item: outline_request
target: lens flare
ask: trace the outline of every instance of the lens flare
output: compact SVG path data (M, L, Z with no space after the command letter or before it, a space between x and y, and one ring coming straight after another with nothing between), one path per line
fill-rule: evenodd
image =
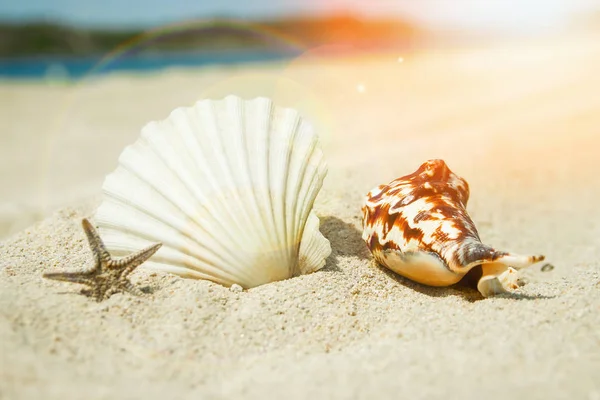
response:
M327 107L314 93L311 84L294 78L293 61L303 56L309 49L299 40L270 27L245 21L231 20L191 20L185 22L163 26L145 32L121 44L106 54L81 78L69 81L71 87L66 88L69 92L54 122L44 138L44 149L39 160L39 181L38 191L42 209L50 207L49 201L51 192L54 186L53 169L60 168L60 160L55 160L61 136L70 130L74 131L74 124L68 121L85 102L83 95L93 88L95 79L111 71L119 63L131 58L154 44L185 35L201 34L215 28L246 37L250 36L263 43L270 49L277 49L287 56L273 64L272 73L253 73L251 66L239 70L235 67L223 68L224 74L220 74L212 84L202 86L198 93L198 98L221 98L228 94L234 94L249 98L260 96L270 97L279 105L296 108L309 120L313 122L324 143L327 143L327 133L331 128L330 119L327 115ZM86 130L78 127L76 135L85 134ZM157 115L155 119L160 119L163 115Z

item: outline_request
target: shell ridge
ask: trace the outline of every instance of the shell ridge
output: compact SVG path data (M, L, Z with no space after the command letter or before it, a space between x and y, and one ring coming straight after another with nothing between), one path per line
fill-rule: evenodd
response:
M245 107L245 102L238 98L233 97L229 97L219 102L214 102L214 106L217 111L215 122L218 127L216 132L223 132L226 134L216 135L219 142L220 161L227 172L230 189L234 198L234 202L239 206L231 210L232 215L241 214L238 223L238 228L240 232L245 238L243 245L248 247L251 250L257 246L251 244L257 241L262 242L261 232L258 225L245 206L247 202L243 200L240 190L240 185L242 185L243 178L238 179L239 176L248 177L245 173L239 174L240 168L236 168L232 163L237 161L240 153L244 154L243 150L236 154L235 150L244 148L243 124L237 124L231 129L228 128L233 121L241 121L242 111ZM251 276L252 271L246 271L247 275ZM237 118L230 118L231 115L237 116Z
M309 137L312 142L314 135L312 131L307 131L307 124L301 122L300 116L295 110L285 109L286 114L289 115L287 119L292 126L293 135L287 140L294 144L289 147L287 164L290 171L288 175L291 179L287 178L284 198L286 205L283 211L289 221L286 227L286 234L289 252L292 259L295 255L296 262L289 265L291 275L297 275L300 262L299 256L302 242L312 240L304 235L303 228L309 217L303 211L307 204L307 199L300 195L303 182L310 176L307 172L307 167L311 162L314 149L306 146L304 138ZM308 197L309 206L312 210L312 201Z
M238 118L227 118L227 115L222 116L227 120L236 122L235 128L228 130L224 128L222 129L229 133L228 137L221 135L221 140L227 140L227 143L222 143L223 150L227 152L228 156L225 161L227 162L237 200L244 214L245 219L244 224L247 230L251 231L252 237L260 237L261 232L258 228L256 217L258 209L254 195L249 196L253 207L254 215L244 207L248 202L244 200L245 196L240 193L240 189L246 190L245 187L251 187L251 179L248 171L248 167L244 168L244 165L248 166L246 154L246 145L244 117L245 104L241 99L233 97L227 97L225 101L227 114L233 114ZM234 161L238 165L231 165ZM231 152L226 150L231 147Z
M210 214L219 214L203 191L196 189L195 181L187 170L186 166L189 167L193 165L193 157L190 157L190 164L186 165L182 162L182 158L187 158L184 151L178 157L176 150L166 142L159 142L155 141L149 141L150 149L155 157L161 160L164 165L165 170L171 175L171 179L165 180L165 185L169 182L174 185L177 181L172 177L177 177L183 181L184 185L180 185L183 191L187 192L194 197L200 198L204 206L208 209ZM174 125L178 132L187 132L192 128L185 122L181 124ZM182 110L175 110L171 115L177 120L186 116ZM189 143L186 143L186 139L185 135L180 135L183 143L189 145L185 148L190 149ZM149 176L148 178L142 178L148 182L153 182L153 177ZM166 135L161 133L155 136L164 139ZM177 204L177 198L169 197L174 204ZM192 211L188 208L187 212Z
M241 108L241 127L240 136L242 143L242 145L245 150L243 153L243 162L244 166L243 170L247 179L251 193L249 200L254 212L254 217L252 223L256 226L267 226L265 221L259 205L259 196L256 190L255 180L252 173L253 169L251 168L252 164L249 159L248 154L252 149L254 145L248 138L253 136L249 133L253 130L249 125L248 112L248 102L244 102L244 107ZM264 231L257 229L257 237L259 237L262 243L268 244L268 239L267 239Z
M197 107L193 120L194 126L204 133L206 137L199 135L192 135L195 139L203 138L206 144L207 151L201 151L206 146L199 146L203 158L208 161L208 165L213 166L218 166L219 177L211 177L210 182L213 190L212 193L217 198L215 203L222 205L220 215L226 215L230 221L239 232L246 232L243 222L238 219L236 212L225 205L229 203L220 190L223 186L228 189L227 193L232 194L239 200L233 180L223 153L222 137L219 133L218 108L213 102L203 102L201 107ZM235 241L235 238L231 234L231 239Z
M239 245L236 239L230 231L230 223L238 223L231 215L231 210L227 210L227 203L225 198L221 195L219 195L221 186L218 182L218 177L210 173L204 173L204 171L210 171L211 165L214 165L214 157L211 153L214 145L214 137L202 122L206 120L214 118L214 112L211 112L211 104L204 101L199 102L200 106L189 111L191 115L191 124L185 129L178 130L183 136L187 147L190 153L190 158L193 162L195 167L195 172L200 175L204 179L192 179L191 176L186 180L186 184L197 198L203 199L202 205L209 210L208 215L217 222L221 232L227 236L227 239ZM193 134L200 131L206 135L211 135L209 140L200 140L205 136ZM204 151L206 142L209 142L208 151ZM225 217L229 219L224 221L219 217ZM211 115L206 118L207 114Z
M275 240L276 243L280 242L280 231L277 223L276 204L274 200L277 196L277 193L274 193L273 182L273 176L275 171L273 171L273 158L279 155L274 150L273 145L276 140L275 136L282 133L275 129L280 126L273 123L281 120L281 109L269 104L270 114L272 117L263 122L266 124L266 130L270 133L266 135L267 140L266 151L266 168L267 176L266 180L268 184L266 186L269 205L268 209L269 219L271 223L271 231L272 235L271 240ZM287 267L289 275L290 262L288 258L286 252L277 246L277 250L273 257L282 269Z
M284 154L280 150L279 145L285 141L288 133L285 129L285 116L283 111L280 107L271 108L272 117L268 121L268 130L269 130L266 161L267 163L267 180L268 184L269 212L270 219L273 227L271 240L284 244L283 248L279 247L275 255L276 261L282 268L286 268L289 275L290 263L290 258L286 246L286 242L282 242L283 233L281 229L286 220L282 217L281 208L282 204L280 198L283 191L282 181L289 172L287 167L284 163ZM280 224L276 223L279 219Z
M236 269L244 280L252 280L251 270L238 267L247 263L246 245L253 240L246 226L237 215L237 210L243 207L229 207L231 202L224 195L223 186L227 189L227 194L236 193L236 189L230 174L228 177L226 162L223 155L222 137L219 135L218 106L226 104L227 99L217 102L201 101L200 106L190 110L193 115L191 121L193 126L189 133L190 140L198 145L194 148L200 153L197 162L204 161L206 170L218 165L219 175L207 174L210 178L206 180L211 196L207 202L216 206L219 211L210 217L219 222L224 216L225 220L221 224L221 229L231 243L238 247L239 251L231 253L236 253L236 263L227 267ZM190 183L198 192L198 196L202 196L203 189L196 187L196 183ZM195 129L205 134L202 135L194 134Z
M304 235L304 228L308 218L308 215L313 206L316 195L313 191L318 184L319 178L316 173L318 169L314 167L311 171L316 144L312 137L308 137L310 141L306 147L305 153L305 158L308 162L301 163L301 171L299 174L302 178L299 183L297 198L297 204L301 205L299 208L297 205L294 220L300 222L294 226L297 240L294 244L296 251L300 251L301 241ZM293 265L294 271L297 271L299 265ZM306 140L306 134L301 138Z
M260 107L260 98L256 99L244 102L243 130L244 141L246 148L246 154L256 154L255 158L245 157L246 170L249 179L251 191L250 199L256 216L257 226L262 227L258 231L257 237L260 238L261 248L269 249L272 241L269 234L269 221L265 213L263 188L266 182L260 177L264 177L266 166L266 151L263 145L269 132L258 124L257 126L257 119L252 117L265 109ZM260 276L264 276L264 272L259 269L256 273ZM273 112L269 106L269 113Z
M262 133L260 143L264 148L264 158L258 161L262 168L262 174L264 177L259 186L262 189L260 195L263 200L264 207L263 210L267 224L265 226L267 234L269 249L275 249L274 254L272 251L263 253L267 256L271 264L277 265L277 269L287 269L289 264L282 249L277 245L279 237L279 232L276 221L275 208L273 202L272 183L272 171L271 166L273 138L272 136L276 133L273 121L280 117L279 109L269 101L265 99L258 98L253 101L259 110L255 115L259 116L257 123L257 129ZM262 268L261 273L266 270Z
M312 201L316 195L314 192L315 186L319 186L314 182L317 177L318 165L320 161L322 153L316 149L317 143L313 136L309 136L305 134L301 138L301 140L308 141L306 144L305 154L306 154L305 158L308 162L301 163L301 168L299 174L302 178L300 181L297 194L298 202L304 206L297 208L298 217L297 215L296 221L305 219L308 214L306 210L312 208ZM296 232L300 233L304 226L295 226ZM315 153L317 154L315 158Z
M289 174L291 177L287 184L286 201L286 213L290 221L288 228L290 238L287 244L298 253L299 246L302 239L302 234L298 227L301 216L301 210L298 206L304 201L300 197L300 191L303 183L306 178L306 160L310 158L310 153L307 152L302 141L303 137L303 132L299 125L296 132L293 148L292 146L289 163L290 171L294 171L294 174ZM296 266L289 266L295 272Z
M182 157L176 157L176 151L168 142L160 140L161 141L153 141L149 143L150 150L162 161L165 171L171 175L180 179L184 184L180 185L183 192L188 192L192 198L199 199L203 206L208 212L203 216L204 224L209 224L208 233L215 230L227 236L229 240L235 241L235 239L229 232L226 226L221 223L215 216L222 214L223 210L221 203L211 201L197 186L194 180L181 160ZM176 125L178 132L189 132L190 127L189 124L177 117L186 115L182 110L181 112L171 114L176 118L170 121L182 122ZM198 210L193 207L185 207L184 213L192 217L189 219L199 226L201 224L194 216ZM181 196L174 197L171 194L168 199L175 204L181 204ZM165 182L170 182L169 187L178 184L177 179L169 179ZM163 139L167 136L163 134L156 134L155 137ZM146 182L154 182L154 179L150 178ZM156 188L157 192L164 193ZM238 258L237 262L241 262Z
M245 157L246 169L252 191L252 195L251 197L254 208L259 221L263 227L267 226L267 223L264 217L264 214L260 206L260 194L257 187L259 183L259 179L255 177L256 168L253 168L253 163L249 157ZM249 101L245 103L243 124L244 130L243 134L246 147L246 154L250 153L254 150L260 151L259 146L253 141L254 135L251 133L257 129L252 125L250 120L253 110L249 109L255 104ZM268 244L268 239L263 231L260 236L263 242Z
M311 195L309 199L305 204L306 213L303 213L303 217L306 216L303 223L299 225L298 229L300 241L297 245L299 252L302 245L302 241L305 238L306 226L310 218L310 215L313 211L312 207L313 207L316 195L316 192L318 192L322 185L324 178L318 175L314 175L312 179L313 183L312 185L315 191L314 195ZM318 223L317 225L315 235L322 235L318 229ZM299 268L298 264L295 268ZM318 217L314 216L318 219Z
M153 261L161 264L172 265L177 262L184 263L189 268L200 273L209 273L216 276L220 279L235 282L235 275L230 271L217 269L210 264L214 262L214 258L211 262L211 257L205 257L200 252L190 250L183 252L180 247L169 238L169 234L162 237L154 237L142 232L124 229L120 226L118 230L110 226L106 226L102 231L106 245L113 249L112 253L119 256L123 256L152 242L158 240L163 241L166 249L160 253L156 252L156 257L152 257ZM136 240L124 241L123 239L127 233L133 233Z
M288 226L293 223L293 215L286 215L287 205L287 197L289 177L294 174L291 163L291 157L293 150L293 144L296 136L297 128L298 114L292 110L279 108L275 111L279 118L273 118L278 122L277 126L272 127L278 135L272 134L275 145L273 147L275 150L270 167L273 171L272 177L279 176L279 181L273 180L271 187L280 187L280 192L272 193L271 201L274 203L273 213L283 222L279 226L277 233L279 240L285 244L285 262L288 268L288 273L292 275L294 267L292 260L294 259L296 249L294 248L292 236L288 234Z
M311 209L309 217L305 225L305 229L301 241L299 250L298 265L297 271L295 271L296 275L305 274L317 271L325 266L327 257L331 254L331 247L329 242L322 234L319 229L320 220Z
M173 176L180 178L185 184L181 186L183 191L191 193L193 198L201 199L203 206L209 212L204 214L203 224L210 226L208 232L216 231L214 235L216 237L220 234L228 237L232 242L236 241L227 228L214 216L222 215L222 205L218 202L213 202L205 196L203 191L199 189L181 162L179 157L175 156L172 146L159 140L151 140L154 138L165 138L163 131L150 132L146 130L145 138L148 142L148 150L161 161L163 167L163 171ZM181 196L174 196L172 191L165 192L160 190L155 186L155 189L162 195L168 194L171 202L181 207ZM191 207L184 207L184 214L191 216L189 221L193 221L196 225L202 224L196 219L197 211ZM230 257L236 261L229 265L237 265L244 262L243 254L234 252L230 252ZM191 128L186 122L182 124L177 124L177 132L184 133L189 132ZM156 179L152 176L142 178L147 184L156 185ZM172 187L172 185L179 185L177 179L165 179L164 182L172 182L165 187ZM180 121L179 117L182 117L186 114L182 111L177 113L171 113L175 117L174 121ZM244 278L249 279L249 275ZM217 209L213 208L216 204ZM212 181L211 177L207 178Z
M201 259L211 258L214 260L219 259L227 265L234 265L239 261L234 258L230 260L223 257L231 254L224 249L217 251L222 246L218 241L214 241L208 245L198 242L195 235L183 228L177 219L173 218L167 222L159 217L155 214L150 214L139 208L135 208L136 218L136 227L132 227L130 222L128 224L126 219L120 219L117 223L110 221L104 222L101 231L104 234L110 234L111 229L117 232L122 231L130 234L142 242L127 250L132 251L139 247L143 247L152 242L158 241L177 249L183 253L192 253L197 255ZM111 212L117 214L110 208L119 207L119 202L108 202L103 205L104 209L97 215L97 219L103 223L102 213ZM150 229L152 225L161 224L160 234L155 232L153 237L148 233L157 231ZM176 242L168 231L179 233ZM209 256L200 256L204 252L208 252ZM124 239L127 235L122 235L123 242L126 243ZM112 248L118 247L117 242ZM117 235L113 231L112 236ZM187 243L181 243L181 241L187 241Z
M126 205L130 205L122 202L113 194L109 193L107 199L98 210L96 215L96 219L102 226L100 231L104 233L107 228L113 228L117 227L124 231L129 233L138 238L144 238L148 241L143 243L141 247L150 243L158 240L165 243L170 243L182 252L189 251L189 243L184 245L180 244L176 246L173 240L173 234L169 234L169 231L177 236L180 241L182 236L194 243L202 249L214 254L215 257L225 260L224 256L228 257L232 257L231 252L223 251L218 251L221 245L218 241L212 240L207 244L203 244L197 241L196 237L198 232L192 234L190 230L185 228L185 222L179 222L181 218L171 213L156 213L156 210L150 210L137 203L133 209L129 211L129 218L124 217L111 220L106 220L105 215L117 215L124 214L119 210L127 210ZM235 265L235 258L232 258L227 264ZM154 239L148 235L148 232L154 232ZM152 226L160 226L160 229L151 229ZM131 227L133 223L136 227ZM212 238L208 234L207 238ZM143 195L138 198L144 198Z
M204 274L186 267L181 267L174 265L155 262L152 257L144 264L144 268L157 271L164 273L171 273L179 276L185 278L200 279L209 280L220 284L226 286L230 286L233 284L228 281L220 278L216 278L210 275Z
M234 146L240 137L239 130L235 127L229 130L228 126L231 122L236 120L236 118L229 118L229 114L233 111L234 115L239 115L238 111L242 103L240 99L234 98L227 98L219 102L215 102L208 104L211 108L211 118L206 118L207 123L210 122L210 131L213 135L211 142L215 147L213 149L224 175L225 186L229 188L234 198L234 202L238 203L242 212L239 219L235 217L240 213L230 211L231 218L236 221L239 230L244 232L245 236L252 238L256 236L253 233L253 226L246 210L243 206L244 202L239 191L239 183L234 172L235 168L231 165L231 161L238 157L231 157L232 153L227 149L238 149Z

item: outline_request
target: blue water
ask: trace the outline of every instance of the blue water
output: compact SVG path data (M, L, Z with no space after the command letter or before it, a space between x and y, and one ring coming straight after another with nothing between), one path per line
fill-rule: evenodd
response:
M153 72L172 67L194 67L218 64L230 64L279 60L284 60L298 55L288 51L233 51L231 52L212 52L191 54L187 53L178 53L128 56L114 59L98 68L99 63L104 59L100 56L92 57L38 57L11 59L0 59L0 78L31 79L49 79L74 80L86 77L126 71L131 72Z

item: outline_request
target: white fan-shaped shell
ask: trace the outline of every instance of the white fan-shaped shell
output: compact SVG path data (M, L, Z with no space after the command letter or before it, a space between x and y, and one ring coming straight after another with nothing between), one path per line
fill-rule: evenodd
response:
M106 177L103 187L104 198L95 218L108 250L115 255L122 255L142 248L152 243L160 242L164 245L144 266L192 278L207 279L227 286L238 284L246 288L315 271L323 267L331 251L329 242L319 231L319 220L311 209L327 171L317 136L310 125L294 110L275 107L269 99L261 98L245 101L233 95L221 100L203 100L188 108L178 108L164 121L150 123L143 128L141 137L120 155L118 168Z

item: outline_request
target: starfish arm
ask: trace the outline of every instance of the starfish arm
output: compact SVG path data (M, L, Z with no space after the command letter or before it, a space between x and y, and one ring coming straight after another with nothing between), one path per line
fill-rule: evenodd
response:
M90 247L94 254L96 261L97 266L109 263L111 259L111 257L98 233L90 221L84 218L82 221L82 226L87 237Z
M124 290L129 293L138 296L143 296L144 294L144 292L143 292L132 284L128 279L124 284L123 287Z
M89 286L94 286L93 276L91 272L52 272L48 273L44 273L43 276L44 278L53 280L83 284Z
M158 243L147 248L135 253L117 260L113 260L110 265L114 268L125 268L121 276L126 277L136 268L152 256L162 245L162 243Z
M112 286L110 287L98 290L95 295L96 300L99 301L107 300L109 298L114 294L121 292L120 288L116 286Z

